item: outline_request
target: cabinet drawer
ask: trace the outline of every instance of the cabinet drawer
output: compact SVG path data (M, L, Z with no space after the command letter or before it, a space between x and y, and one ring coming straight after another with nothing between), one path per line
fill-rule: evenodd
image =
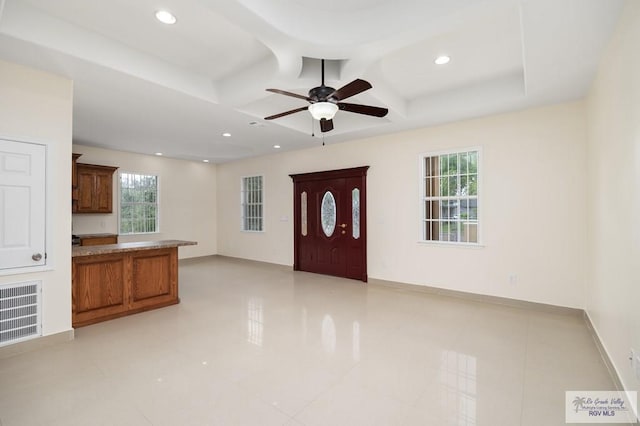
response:
M83 246L101 245L112 244L118 244L118 236L114 236L94 237L80 237L80 245Z

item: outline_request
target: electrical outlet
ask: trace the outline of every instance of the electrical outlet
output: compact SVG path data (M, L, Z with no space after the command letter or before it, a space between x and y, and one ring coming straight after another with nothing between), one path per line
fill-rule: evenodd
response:
M509 282L510 285L514 285L517 284L518 280L518 278L517 274L512 274L508 276Z

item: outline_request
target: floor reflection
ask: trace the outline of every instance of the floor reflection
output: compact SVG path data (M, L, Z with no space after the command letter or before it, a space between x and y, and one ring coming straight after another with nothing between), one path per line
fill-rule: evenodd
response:
M358 321L354 321L352 331L352 355L354 361L360 361L360 324Z
M462 426L473 426L477 424L476 406L477 384L477 358L473 356L453 351L443 351L441 357L440 382L440 391L441 405L445 408L447 413L451 413L456 416L456 420L455 424Z
M247 341L252 344L259 346L263 346L264 332L264 315L263 300L260 298L253 298L248 300L247 305Z
M308 315L307 310L304 306L302 309L301 325L302 329L302 339L303 343L307 343L308 329Z
M336 327L333 319L330 314L326 314L323 319L322 324L322 346L325 352L330 353L335 353L336 347Z

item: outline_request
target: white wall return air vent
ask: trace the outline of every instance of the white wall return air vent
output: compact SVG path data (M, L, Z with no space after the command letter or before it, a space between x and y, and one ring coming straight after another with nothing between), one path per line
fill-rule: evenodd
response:
M29 281L31 282L16 283L0 285L0 347L10 344L40 336L42 335L41 326L41 281Z

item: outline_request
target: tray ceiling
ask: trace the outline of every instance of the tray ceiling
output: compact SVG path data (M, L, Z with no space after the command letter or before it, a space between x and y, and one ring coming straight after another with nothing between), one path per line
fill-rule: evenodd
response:
M267 123L263 117L305 105L302 101L265 92L270 86L302 94L320 83L318 57L331 60L327 72L327 84L337 88L358 77L371 81L373 88L349 101L389 107L390 113L383 120L340 111L335 119L335 130L324 135L327 144L518 109L578 99L586 95L602 52L620 14L622 0L399 0L395 2L366 0L281 0L273 3L260 0L111 0L0 0L0 59L36 67L74 80L74 141L88 145L149 154L159 151L170 157L221 162L274 152L275 143L285 150L305 148L321 141L317 125L312 139L312 120L306 111ZM167 9L177 17L176 25L162 25L153 16L158 9ZM434 65L435 56L450 55L449 65Z

